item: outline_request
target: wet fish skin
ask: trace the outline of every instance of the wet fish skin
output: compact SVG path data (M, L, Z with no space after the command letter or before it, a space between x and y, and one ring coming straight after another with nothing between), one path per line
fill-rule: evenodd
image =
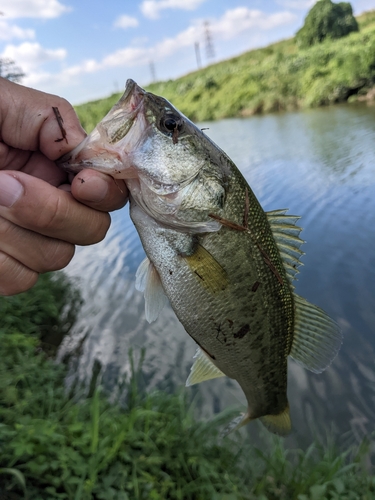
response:
M130 214L139 234L149 261L140 274L146 300L146 313L151 320L157 317L166 295L181 322L200 348L189 379L191 384L225 374L239 382L248 402L248 413L232 425L237 427L258 417L270 431L283 435L291 430L287 393L287 358L290 354L305 367L318 373L327 367L335 356L341 344L341 334L336 324L322 311L294 294L291 282L299 264L301 239L297 238L300 230L295 224L298 218L285 215L284 211L265 213L247 182L229 157L198 128L163 98L144 91L132 81L128 81L124 96L80 146L61 159L60 165L75 172L88 166L126 180L130 193Z

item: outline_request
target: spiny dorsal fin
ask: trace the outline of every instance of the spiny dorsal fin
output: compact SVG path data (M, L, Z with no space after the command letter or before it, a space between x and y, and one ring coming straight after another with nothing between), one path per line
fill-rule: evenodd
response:
M146 257L140 264L136 273L136 277L135 286L137 290L144 293L145 303L145 312L146 320L150 323L156 320L160 312L163 308L167 301L167 299L158 273L151 261Z
M315 373L320 373L326 369L331 363L337 354L342 343L342 334L337 323L330 318L323 310L315 306L296 294L294 294L295 306L295 321L293 341L290 356L302 366Z
M271 211L266 213L274 238L279 249L280 253L286 272L287 276L291 283L292 283L298 273L298 267L303 264L299 260L304 253L300 250L300 246L305 242L298 237L302 229L298 226L296 224L300 217L291 215L285 215L288 209L282 209L280 210Z
M216 367L204 352L199 347L194 357L195 360L191 368L191 372L186 382L186 387L194 385L204 381L225 376L223 372Z
M224 269L206 249L198 243L193 254L190 256L183 257L192 271L197 277L203 286L211 292L214 293L224 290L228 284L228 277L226 272Z

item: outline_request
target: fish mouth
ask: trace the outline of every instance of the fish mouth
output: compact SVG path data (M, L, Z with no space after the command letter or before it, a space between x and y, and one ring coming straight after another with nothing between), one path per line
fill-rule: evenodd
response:
M123 96L94 129L77 147L57 160L56 164L65 170L76 173L85 168L91 168L119 178L133 177L131 163L129 156L145 127L143 108L144 98L147 93L133 79L128 79Z
M121 99L127 101L129 98L131 102L132 100L132 105L136 107L138 106L143 97L146 93L146 91L139 86L134 80L130 79L129 78L126 82L125 89L124 93Z

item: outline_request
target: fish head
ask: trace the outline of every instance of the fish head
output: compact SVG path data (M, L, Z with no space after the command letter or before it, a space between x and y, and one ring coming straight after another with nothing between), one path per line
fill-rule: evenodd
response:
M122 97L88 136L73 150L59 159L57 164L70 172L77 172L85 168L91 168L109 174L115 178L130 179L138 178L154 192L162 195L177 192L194 178L202 167L207 155L204 151L204 141L208 140L202 131L165 99L145 91L132 80L128 80Z
M91 168L110 175L115 178L124 179L130 192L130 198L150 216L164 226L190 232L203 232L218 231L221 227L220 223L210 218L208 214L216 210L217 200L223 199L221 180L225 175L225 168L228 164L225 160L226 155L193 123L164 98L145 91L132 80L128 80L123 96L81 144L58 160L57 164L68 171L77 172L85 168Z
M142 131L146 128L142 120L143 114L139 112L143 106L143 97L146 92L132 80L128 80L124 94L88 136L74 149L60 158L57 162L59 166L68 171L76 173L85 168L91 168L110 175L116 178L123 178L131 176L131 168L128 156L130 151L137 146L137 142L142 135Z

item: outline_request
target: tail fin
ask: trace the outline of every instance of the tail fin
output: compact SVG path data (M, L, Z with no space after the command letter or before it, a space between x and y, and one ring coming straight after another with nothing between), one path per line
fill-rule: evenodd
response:
M258 418L261 422L266 428L270 432L283 437L287 436L291 432L292 426L290 416L289 405L288 403L286 407L279 415L268 415ZM237 430L251 421L256 419L249 417L249 411L245 414L243 413L230 422L221 435L225 436L234 431Z
M276 415L267 415L260 418L261 423L266 427L268 431L283 437L287 436L291 432L292 426L290 416L289 405L287 405L285 409L280 414Z

